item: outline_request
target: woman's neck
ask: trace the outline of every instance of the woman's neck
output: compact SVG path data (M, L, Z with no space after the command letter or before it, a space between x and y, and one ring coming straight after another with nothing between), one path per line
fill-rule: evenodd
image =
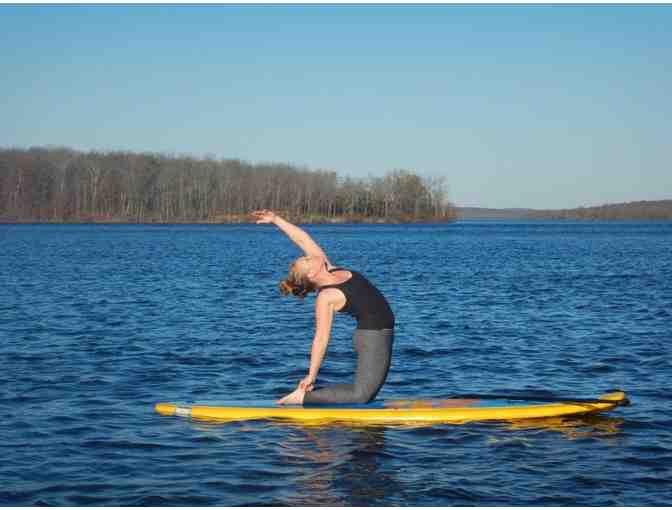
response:
M342 283L347 280L347 278L344 280L342 275L338 276L333 273L328 272L326 269L317 274L313 281L318 287L322 287L328 285L333 285L337 284Z

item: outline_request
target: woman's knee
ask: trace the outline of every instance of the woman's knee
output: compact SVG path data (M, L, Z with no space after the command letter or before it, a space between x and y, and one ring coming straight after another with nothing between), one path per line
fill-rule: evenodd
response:
M365 388L355 388L355 391L353 393L353 403L361 404L365 404L371 402L375 397L378 391L372 391Z

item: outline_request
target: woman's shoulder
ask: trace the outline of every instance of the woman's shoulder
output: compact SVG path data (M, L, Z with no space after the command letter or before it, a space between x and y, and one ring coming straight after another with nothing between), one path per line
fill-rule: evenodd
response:
M344 295L342 291L335 287L327 287L319 290L315 304L317 308L324 304L339 305L343 299Z

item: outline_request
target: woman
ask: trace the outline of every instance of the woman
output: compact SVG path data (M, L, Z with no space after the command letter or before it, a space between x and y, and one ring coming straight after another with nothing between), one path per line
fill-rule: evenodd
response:
M285 233L305 254L292 263L287 279L280 283L281 292L285 295L291 294L301 298L316 290L318 294L315 304L316 327L311 350L309 373L293 392L278 401L279 404L328 403L366 403L374 398L384 383L390 366L393 338L394 316L384 296L358 272L333 266L323 251L305 231L268 210L260 210L252 213L258 223L272 223ZM316 389L314 385L329 342L334 312L348 313L357 319L357 327L353 336L353 345L357 353L357 367L353 384L339 384Z

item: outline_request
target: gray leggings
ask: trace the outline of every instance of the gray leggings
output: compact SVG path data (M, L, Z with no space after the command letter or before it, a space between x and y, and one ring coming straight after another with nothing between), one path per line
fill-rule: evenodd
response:
M374 399L385 381L390 367L393 340L394 334L392 329L374 330L364 330L356 329L353 336L353 346L357 354L357 366L354 380L354 384L338 384L316 389L305 394L304 404L321 403L367 403Z

